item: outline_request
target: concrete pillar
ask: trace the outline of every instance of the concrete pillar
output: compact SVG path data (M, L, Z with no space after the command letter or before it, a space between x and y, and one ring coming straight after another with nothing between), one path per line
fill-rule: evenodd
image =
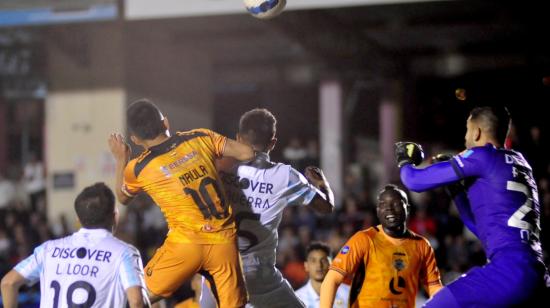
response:
M337 205L341 204L343 188L343 157L342 138L343 134L342 129L342 108L343 102L341 85L338 81L332 80L326 80L321 82L319 100L320 98L320 142L321 166L330 183L335 195Z
M83 188L97 182L105 182L114 190L114 162L110 155L107 143L108 134L115 131L125 132L125 117L126 94L123 86L124 66L122 47L123 43L121 29L114 23L59 27L51 28L48 33L49 39L47 44L48 56L48 73L49 87L45 107L46 118L45 159L48 173L47 190L48 218L55 223L63 213L68 219L69 223L75 223L74 199Z

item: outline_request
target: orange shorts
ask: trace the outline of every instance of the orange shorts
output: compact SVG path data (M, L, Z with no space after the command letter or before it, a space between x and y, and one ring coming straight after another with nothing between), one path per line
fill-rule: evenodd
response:
M208 280L219 307L227 308L242 307L247 303L248 299L242 272L241 261L239 256L236 242L220 244L202 244L180 243L165 241L145 267L145 283L150 292L157 296L169 297L185 282L191 279L195 273L199 273Z

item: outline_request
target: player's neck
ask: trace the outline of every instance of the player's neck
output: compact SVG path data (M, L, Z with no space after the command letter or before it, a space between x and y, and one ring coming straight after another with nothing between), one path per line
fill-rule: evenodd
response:
M112 224L111 226L104 225L106 226L82 226L82 228L89 230L103 230L107 231L111 233L113 233L113 228Z
M313 288L317 295L320 295L320 290L322 282L317 281L313 279L310 279L311 284Z
M383 226L383 229L386 234L391 237L396 238L400 238L404 237L407 233L407 230L406 225L403 225L392 228L388 228Z
M144 140L141 142L143 142L142 146L146 149L148 149L155 146L160 144L164 142L170 138L170 134L168 131L164 134L162 134L153 139L148 140Z

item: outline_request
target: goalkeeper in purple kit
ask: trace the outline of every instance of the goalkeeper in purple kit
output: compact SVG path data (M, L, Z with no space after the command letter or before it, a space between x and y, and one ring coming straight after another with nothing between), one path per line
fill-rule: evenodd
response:
M396 142L396 156L403 184L413 191L420 192L442 186L446 186L454 201L465 225L481 240L489 262L484 267L475 267L436 294L431 300L426 303L425 307L506 307L529 304L536 298L548 292L546 281L548 277L542 258L542 251L539 238L540 234L540 211L536 183L533 177L531 168L521 153L503 148L504 141L508 133L510 118L506 108L479 107L472 110L467 121L467 131L465 137L466 150L460 154L438 162L423 169L415 168L423 159L422 148L417 144L410 142Z

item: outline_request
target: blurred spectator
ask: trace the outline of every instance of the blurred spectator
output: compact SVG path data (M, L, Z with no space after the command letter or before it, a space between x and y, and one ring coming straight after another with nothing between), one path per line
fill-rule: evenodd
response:
M288 251L285 257L284 261L284 265L282 269L283 276L287 279L293 288L295 289L305 283L308 277L304 267L303 261L299 259L297 255L298 253L296 249Z
M45 212L45 172L43 163L39 161L34 153L29 154L29 161L25 164L24 169L24 174L23 178L25 185L26 191L30 197L32 210L35 211Z
M0 174L0 211L7 208L7 207L11 205L14 200L16 196L16 191L15 186L12 181L8 179L1 173Z
M295 137L290 140L288 145L283 149L283 156L285 161L293 167L299 171L302 172L305 166L303 164L308 154L307 150L303 146L299 138Z
M315 166L319 167L320 165L319 154L319 150L317 141L314 139L310 139L307 141L306 148L306 155L303 160L302 163L303 167L311 166Z

